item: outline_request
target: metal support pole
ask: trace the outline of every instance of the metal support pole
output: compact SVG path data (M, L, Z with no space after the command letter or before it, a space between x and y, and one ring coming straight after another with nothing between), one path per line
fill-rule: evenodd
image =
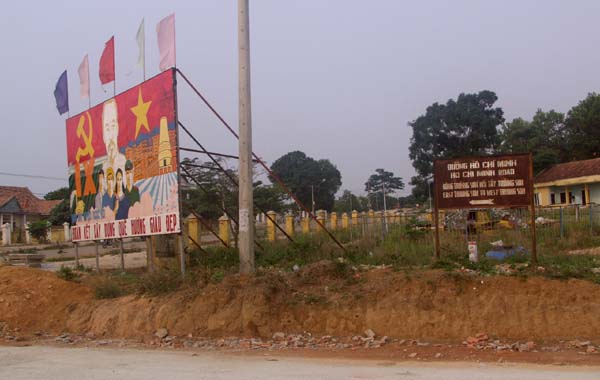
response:
M560 238L562 239L564 236L564 214L562 206L559 208L559 212L560 230Z
M179 250L180 268L182 277L185 277L186 265L185 260L185 256L184 243L183 234L179 234L178 236L179 244Z
M590 234L593 235L593 206L590 202L589 205L589 216L590 230Z
M238 36L239 58L239 174L239 244L240 274L251 274L255 272L254 253L253 199L252 176L252 139L251 116L251 91L249 17L249 0L238 0Z
M538 263L537 252L537 242L536 225L535 206L533 203L531 206L531 222L532 244L532 264L536 265Z
M125 271L124 251L124 246L123 239L120 239L120 255L121 271Z
M535 198L533 180L533 160L532 155L530 152L529 157L530 166L529 169L530 184L529 188L530 192L530 209L532 241L532 264L536 266L538 262L537 253L537 238L536 233Z
M315 208L314 191L314 185L311 185L311 194L312 210L313 215L315 212Z
M95 249L96 268L97 272L100 272L99 254L99 250L97 241L94 243Z
M438 198L434 191L434 210L433 219L435 226L434 249L435 255L435 259L438 260L440 259L440 249L439 228L439 223L438 219L439 215L438 216L439 211L438 204ZM435 179L434 181L434 189L435 187Z
M74 243L75 249L75 262L76 268L78 268L80 264L79 261L79 250L78 243Z
M385 189L385 185L386 184L382 183L383 203L384 208L383 221L386 235L388 232L387 213L387 207Z
M147 238L146 236L147 254L147 264L149 272L152 273L154 272L154 268L153 249L152 236L148 236Z

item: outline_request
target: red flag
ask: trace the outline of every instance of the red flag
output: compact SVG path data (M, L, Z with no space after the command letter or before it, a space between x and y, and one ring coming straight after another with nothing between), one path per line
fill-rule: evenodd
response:
M114 40L114 36L106 42L104 50L100 59L99 70L99 75L101 83L104 84L109 83L115 80Z

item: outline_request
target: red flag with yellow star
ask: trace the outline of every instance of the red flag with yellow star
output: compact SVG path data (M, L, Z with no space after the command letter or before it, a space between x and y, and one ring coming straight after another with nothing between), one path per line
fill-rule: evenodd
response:
M78 240L89 240L129 236L140 236L178 231L178 212L177 143L175 109L174 70L168 70L66 121L67 153L71 199L72 224L77 226L98 225L98 231L92 230L87 237L82 229ZM104 233L103 222L122 220L121 232L109 229ZM134 219L142 222L137 226L130 223ZM159 222L153 219L159 217Z

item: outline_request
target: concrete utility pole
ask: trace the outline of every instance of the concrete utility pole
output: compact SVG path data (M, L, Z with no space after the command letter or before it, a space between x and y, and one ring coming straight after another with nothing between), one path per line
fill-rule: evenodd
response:
M238 36L239 58L239 248L240 274L253 274L255 269L254 244L252 168L252 143L251 110L250 50L249 27L249 0L238 0Z

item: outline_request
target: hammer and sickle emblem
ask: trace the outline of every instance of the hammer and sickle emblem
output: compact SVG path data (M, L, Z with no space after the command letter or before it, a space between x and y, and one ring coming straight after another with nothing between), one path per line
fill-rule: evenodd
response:
M76 161L79 163L81 156L88 156L93 157L94 153L94 149L92 143L92 123L90 114L87 111L84 117L84 114L80 117L76 132L77 137L83 138L85 146L84 148L78 147L76 155ZM87 116L87 120L88 128L86 133L84 129L85 121L85 116Z

